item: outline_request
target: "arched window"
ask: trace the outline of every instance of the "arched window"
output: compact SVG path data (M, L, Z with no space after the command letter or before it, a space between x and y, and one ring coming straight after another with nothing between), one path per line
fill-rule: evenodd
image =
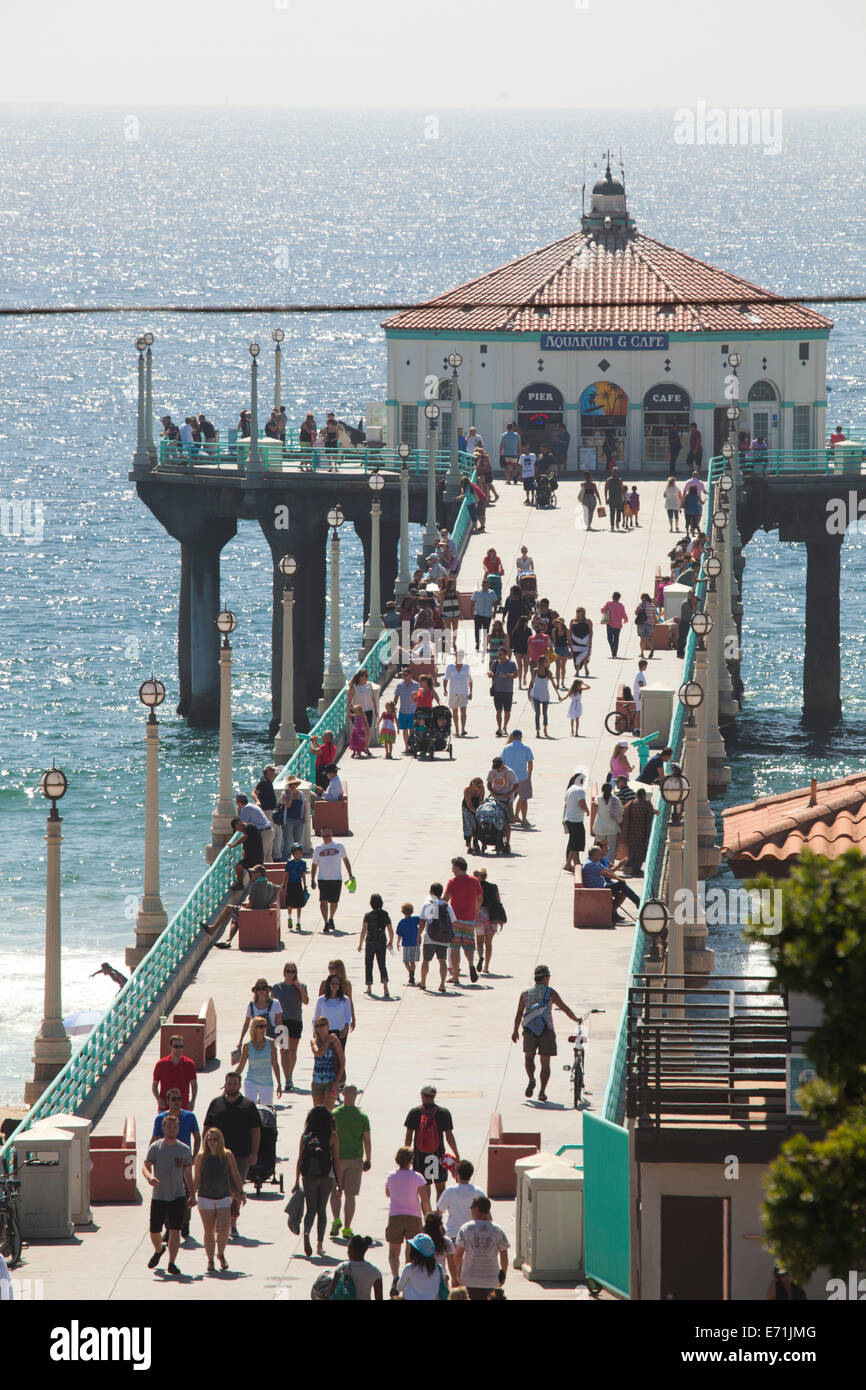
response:
M753 384L748 393L748 402L775 402L778 398L777 391L771 382L767 380L759 380Z
M668 382L655 386L645 393L643 402L644 412L644 460L650 464L668 464L672 457L672 444L676 446L676 436L671 434L672 430L680 432L681 447L688 437L691 404L689 394L683 389Z

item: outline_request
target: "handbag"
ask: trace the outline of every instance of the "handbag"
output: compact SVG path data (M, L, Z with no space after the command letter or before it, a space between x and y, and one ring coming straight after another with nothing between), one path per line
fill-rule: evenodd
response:
M308 889L304 889L302 893L302 905L306 906L310 898L310 893Z
M608 616L607 612L603 612L600 621L602 625L608 625Z
M285 1210L287 1214L287 1223L290 1230L294 1235L300 1234L301 1224L305 1203L304 1192L300 1188L292 1193L286 1205Z

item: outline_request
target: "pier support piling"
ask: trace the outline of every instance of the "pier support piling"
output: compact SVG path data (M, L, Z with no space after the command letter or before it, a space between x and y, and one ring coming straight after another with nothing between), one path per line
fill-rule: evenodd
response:
M807 564L806 585L805 641L803 675L803 723L810 727L828 727L841 719L840 608L841 537L828 537L824 539L806 541Z

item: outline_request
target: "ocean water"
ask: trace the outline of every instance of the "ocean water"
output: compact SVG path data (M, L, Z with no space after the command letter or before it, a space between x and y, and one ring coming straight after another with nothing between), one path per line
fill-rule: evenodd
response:
M423 113L187 111L98 112L0 108L0 305L407 300L439 291L562 235L577 225L584 156L590 187L602 147L623 146L631 213L646 232L779 291L859 288L866 251L862 212L866 174L866 118L861 112L787 113L782 153L768 158L760 149L686 148L673 143L673 113L443 113L435 140ZM139 502L127 477L135 441L135 337L148 326L156 333L154 413L206 410L222 428L234 425L248 394L249 340L268 345L275 320L263 317L133 315L0 319L0 501L22 503L41 535L0 537L0 1103L19 1100L42 1007L45 806L35 788L54 757L71 781L63 806L63 985L65 1010L104 1005L115 987L88 974L105 958L121 965L140 896L143 850L143 716L136 689L153 668L169 688L161 730L161 889L170 916L201 873L216 785L217 734L189 729L175 717L178 548ZM744 677L749 701L737 724L730 803L846 772L862 754L866 724L863 537L849 536L843 550L844 725L823 741L799 728L803 553L759 534L747 550ZM283 398L291 419L330 408L351 421L386 393L382 314L284 318ZM223 592L240 619L234 647L235 779L246 786L269 755L269 556L258 529L246 523L223 553ZM866 318L863 306L839 306L830 343L831 413L855 428L866 426L862 371ZM350 661L361 631L360 548L349 537L341 597L342 646ZM721 969L742 969L745 951L732 933L715 941Z

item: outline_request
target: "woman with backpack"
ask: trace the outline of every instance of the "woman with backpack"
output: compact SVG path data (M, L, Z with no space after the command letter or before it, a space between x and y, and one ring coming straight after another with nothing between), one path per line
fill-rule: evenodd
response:
M383 1301L382 1275L380 1270L365 1258L372 1241L372 1237L355 1235L350 1239L347 1253L349 1258L334 1271L333 1284L329 1297L331 1301L341 1301L351 1299L358 1301Z
M477 969L479 973L489 974L492 954L493 937L508 919L499 894L498 886L488 880L486 867L473 870L473 876L478 879L482 887L482 899L476 922L476 946L478 954L478 964Z
M320 1098L326 1106L330 1100L332 1109L336 1096L339 1082L342 1078L345 1062L345 1053L337 1035L329 1031L329 1019L323 1015L316 1019L314 1027L314 1038L311 1042L311 1048L314 1058L313 1075L311 1085L311 1094L314 1099Z
M335 1123L329 1110L323 1106L315 1106L308 1113L300 1140L293 1192L303 1187L305 1202L305 1212L303 1224L305 1254L309 1257L313 1254L309 1235L315 1220L317 1226L317 1256L324 1255L323 1244L327 1222L328 1202L333 1182L334 1161L338 1155L338 1140Z
M654 629L658 616L658 611L651 595L645 592L641 594L640 601L635 610L634 619L640 642L640 658L652 659L654 652Z

